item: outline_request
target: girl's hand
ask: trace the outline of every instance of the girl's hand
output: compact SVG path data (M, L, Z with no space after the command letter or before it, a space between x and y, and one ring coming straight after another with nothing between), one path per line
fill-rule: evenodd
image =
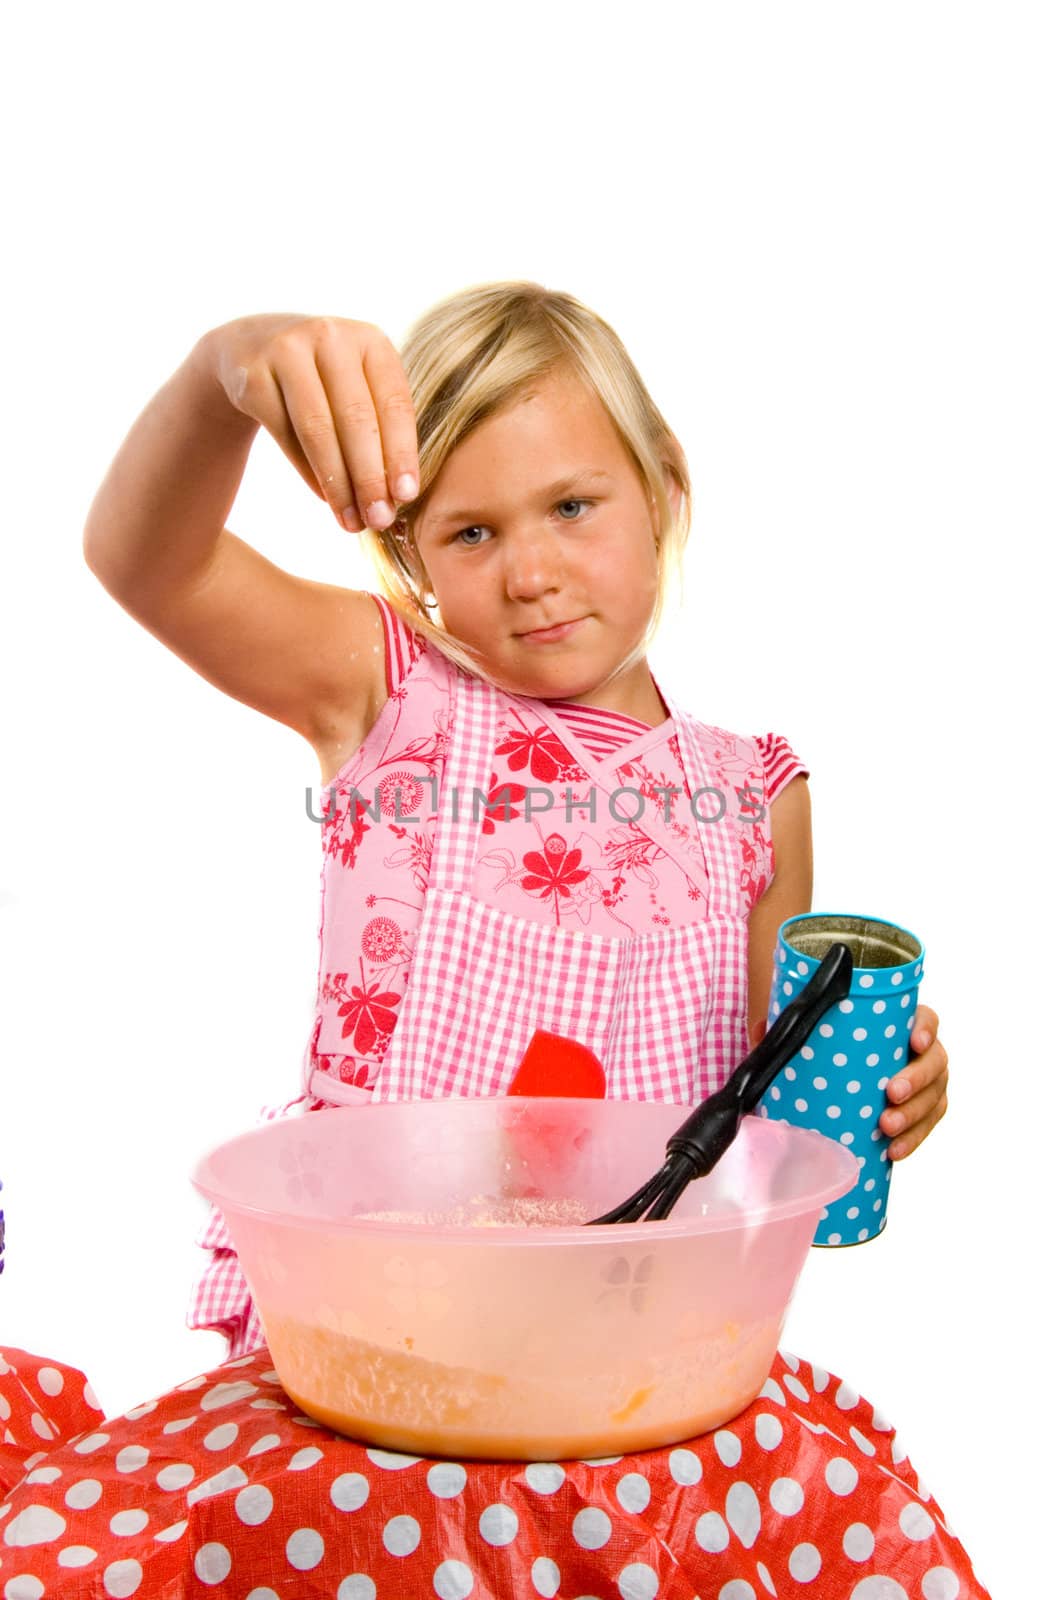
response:
M880 1116L879 1127L892 1141L888 1149L889 1158L894 1162L906 1158L919 1146L944 1115L947 1108L948 1056L937 1036L939 1017L928 1006L920 1005L917 1009L911 1037L913 1049L918 1052L887 1084L887 1096L893 1105Z
M374 325L336 317L265 314L240 318L211 330L200 342L201 353L233 408L259 422L275 439L312 490L328 503L342 526L355 533L368 526L383 530L395 521L396 505L415 499L419 486L416 422L408 384L398 353L386 335Z

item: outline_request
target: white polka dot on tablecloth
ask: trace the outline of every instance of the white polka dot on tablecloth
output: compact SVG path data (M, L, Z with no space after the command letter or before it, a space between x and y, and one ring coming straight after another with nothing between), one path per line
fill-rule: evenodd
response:
M546 1495L555 1493L565 1481L565 1471L558 1463L529 1463L524 1473L527 1484L537 1493Z
M265 1410L284 1411L285 1407L283 1403L268 1397L261 1397L249 1402L252 1408Z
M819 1551L814 1544L806 1542L795 1547L788 1560L788 1570L794 1581L804 1583L811 1582L820 1574L822 1559Z
M148 1415L157 1408L158 1401L154 1400L150 1400L134 1407L128 1410L123 1414L126 1419L134 1421L141 1420L144 1416Z
M417 1456L374 1448L369 1448L366 1452L368 1458L373 1464L382 1469L392 1471L403 1470L418 1463L422 1458Z
M725 1504L725 1516L728 1524L746 1549L751 1549L761 1529L761 1508L755 1492L750 1484L740 1480L729 1488Z
M106 1594L114 1600L124 1600L139 1589L143 1576L142 1566L134 1559L122 1559L108 1565L103 1574L103 1583Z
M209 1411L250 1398L258 1392L257 1385L245 1380L220 1383L212 1386L200 1399L201 1410ZM185 1384L178 1387L184 1388Z
M416 1519L408 1515L400 1515L390 1519L383 1530L382 1539L386 1549L392 1556L405 1557L417 1549L421 1539L421 1529Z
M94 1548L81 1545L67 1546L59 1552L56 1559L59 1566L66 1568L79 1568L87 1566L97 1559L98 1552Z
M695 1526L695 1539L699 1546L708 1553L720 1553L728 1546L730 1535L727 1527L721 1515L715 1511L705 1513L700 1516Z
M612 1523L604 1511L596 1507L587 1507L579 1512L573 1520L572 1527L572 1534L575 1541L582 1549L595 1550L602 1548L609 1540L612 1532Z
M122 1448L117 1454L115 1464L118 1471L124 1474L130 1474L140 1470L149 1461L149 1452L144 1446L136 1445L131 1445Z
M517 1534L519 1524L517 1514L509 1507L502 1503L494 1503L483 1511L479 1519L478 1530L485 1542L493 1547L500 1548L505 1547L512 1543Z
M172 1420L163 1425L163 1433L169 1435L184 1431L198 1420L196 1416Z
M246 1600L280 1600L280 1598L275 1590L269 1587L258 1586L247 1594Z
M471 1569L462 1561L455 1559L448 1559L441 1563L435 1570L433 1577L433 1590L440 1600L467 1600L473 1589L475 1581Z
M246 1526L259 1526L267 1520L273 1511L274 1503L273 1495L269 1488L262 1484L250 1484L239 1491L234 1502L234 1510L238 1519Z
M774 1597L778 1594L767 1567L763 1563L759 1561L756 1566L757 1573L764 1587L770 1596Z
M35 1502L16 1515L4 1530L4 1543L9 1546L23 1547L52 1542L60 1537L65 1532L67 1525L66 1519L49 1507Z
M935 1532L934 1522L924 1507L916 1502L911 1502L900 1511L898 1520L901 1530L907 1539L914 1542L921 1542L931 1537Z
M57 1397L64 1389L64 1379L62 1373L52 1366L42 1366L37 1373L37 1383L42 1392L51 1397Z
M238 1466L231 1464L188 1490L187 1500L190 1507L217 1494L247 1485L248 1481L246 1473Z
M531 1580L537 1594L545 1600L553 1600L557 1594L561 1583L560 1570L554 1561L546 1557L539 1557L533 1563L531 1570Z
M875 1447L869 1439L859 1430L854 1426L849 1427L849 1435L855 1445L866 1455L871 1456L875 1455Z
M655 1600L659 1589L659 1582L657 1574L652 1567L644 1563L636 1562L625 1566L616 1579L622 1600Z
M298 1571L304 1572L312 1570L320 1564L324 1556L325 1550L324 1540L319 1532L315 1529L304 1527L294 1531L286 1541L285 1552L289 1564Z
M204 1438L203 1443L205 1448L212 1451L219 1451L227 1448L233 1444L238 1436L239 1431L237 1423L229 1422L212 1429Z
M267 1434L252 1444L246 1453L248 1458L255 1456L278 1447L282 1444L281 1436L275 1434Z
M625 1475L617 1484L614 1492L621 1508L630 1514L639 1515L647 1508L651 1499L651 1490L649 1482L645 1476L639 1473L632 1472Z
M882 1432L893 1432L893 1426L891 1422L880 1412L878 1408L873 1408L872 1425L875 1430Z
M366 1574L352 1574L342 1580L337 1591L337 1600L376 1600L377 1591L374 1580Z
M830 1373L825 1369L814 1364L811 1367L814 1390L818 1393L822 1393L827 1386L831 1379Z
M960 1583L955 1573L944 1566L936 1566L928 1571L924 1576L921 1583L921 1595L924 1600L956 1600L960 1593Z
M783 1430L782 1425L777 1417L771 1414L762 1413L758 1415L755 1421L755 1437L760 1447L766 1450L772 1450L777 1448L783 1437Z
M826 1483L833 1493L839 1496L844 1496L853 1492L859 1482L859 1475L852 1462L843 1457L835 1457L826 1464L824 1473Z
M110 1436L104 1433L94 1433L74 1444L73 1448L76 1453L83 1455L90 1454L101 1448L109 1442Z
M730 1579L718 1591L717 1600L757 1600L756 1593L752 1586L745 1579Z
M33 1575L25 1574L20 1574L8 1580L3 1588L4 1600L41 1600L45 1593L45 1589L43 1583Z
M861 1579L850 1593L849 1600L910 1600L907 1591L893 1579L884 1575L870 1575Z
M60 1468L53 1466L37 1467L27 1475L23 1481L27 1484L38 1483L52 1483L59 1479L62 1473Z
M188 1525L188 1519L183 1519L158 1532L154 1537L155 1542L172 1543L182 1536Z
M843 1535L843 1551L851 1561L860 1562L869 1559L875 1550L875 1537L870 1527L866 1524L858 1522L850 1525Z
M803 1508L805 1497L801 1486L794 1478L782 1477L773 1482L770 1488L769 1495L770 1504L777 1513L788 1517L796 1515Z
M53 1440L56 1436L55 1431L45 1418L38 1412L32 1412L30 1423L33 1430L38 1437L47 1441Z
M338 1475L331 1484L329 1493L332 1504L339 1510L346 1512L352 1512L360 1509L368 1500L370 1489L369 1483L365 1476L354 1472Z
M802 1382L792 1374L786 1372L783 1376L783 1382L787 1389L797 1398L804 1403L808 1402L810 1398L808 1390Z
M179 1490L187 1487L195 1478L195 1469L187 1463L173 1463L162 1469L156 1476L156 1482L159 1487L165 1490Z
M98 1502L102 1494L102 1485L98 1480L89 1478L72 1484L64 1496L65 1503L72 1509L81 1510L89 1509Z
M693 1486L701 1481L703 1474L703 1466L696 1454L686 1449L673 1449L669 1456L669 1468L671 1477L678 1485L686 1487ZM737 1461L741 1447L734 1435L726 1433L714 1435L714 1442L721 1459L725 1465L730 1465Z
M209 1542L200 1547L196 1552L193 1562L194 1571L202 1583L209 1586L215 1586L225 1581L232 1567L232 1560L228 1547L218 1542Z
M129 1509L118 1512L112 1517L109 1524L110 1531L114 1536L125 1537L133 1536L140 1533L148 1525L149 1519L147 1512L142 1509Z
M317 1447L306 1447L295 1452L288 1463L287 1471L305 1471L312 1467L323 1458L324 1452Z
M775 1379L769 1377L760 1390L758 1398L770 1399L781 1405L786 1405L786 1398L780 1386Z
M858 1405L860 1398L859 1393L843 1380L839 1385L834 1398L836 1407L841 1410L850 1410Z

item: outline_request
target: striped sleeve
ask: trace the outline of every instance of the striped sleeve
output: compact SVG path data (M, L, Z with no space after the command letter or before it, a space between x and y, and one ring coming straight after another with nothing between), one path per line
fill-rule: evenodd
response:
M385 643L385 663L387 692L390 698L401 684L412 666L425 649L424 643L387 600L378 594L374 594L382 619Z
M764 803L770 805L794 777L809 776L809 770L800 760L784 737L772 732L754 737L762 761L765 782Z

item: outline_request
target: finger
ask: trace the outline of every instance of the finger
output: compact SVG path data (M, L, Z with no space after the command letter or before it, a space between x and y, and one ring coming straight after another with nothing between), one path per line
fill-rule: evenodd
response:
M328 498L302 445L293 426L286 399L276 373L260 363L252 373L246 373L246 384L242 404L247 413L260 422L275 439L313 492L323 499Z
M385 468L392 497L398 503L407 503L415 499L419 490L419 472L416 416L407 378L398 353L388 338L382 334L368 342L363 364L379 421Z
M383 530L395 521L397 501L414 499L417 492L417 453L415 416L404 372L394 347L378 329L328 323L316 346L316 364L327 394L352 490L353 508L362 523Z
M928 1135L945 1115L948 1108L948 1097L944 1092L938 1099L927 1115L920 1118L901 1135L894 1138L888 1148L888 1156L891 1161L901 1160L912 1154L924 1141Z
M272 374L282 395L290 427L323 497L343 526L357 532L365 524L356 520L354 527L345 519L345 512L357 503L345 459L337 435L329 400L314 358L313 350L304 343L292 346L277 358ZM372 411L367 391L365 398L365 411Z
M934 1110L938 1103L945 1095L947 1086L946 1080L943 1076L937 1078L924 1089L899 1106L888 1107L880 1116L879 1126L884 1133L893 1138L910 1134L912 1129Z
M929 1049L914 1057L889 1080L886 1091L889 1099L896 1104L902 1103L934 1081L948 1077L948 1055L940 1041L936 1040Z
M911 1038L913 1047L918 1053L926 1050L933 1042L936 1037L939 1024L939 1017L930 1007L920 1004L916 1010Z

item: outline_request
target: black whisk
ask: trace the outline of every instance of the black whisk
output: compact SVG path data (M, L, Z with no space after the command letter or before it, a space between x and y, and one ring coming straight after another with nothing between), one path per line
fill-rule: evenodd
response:
M588 1225L667 1218L687 1185L712 1170L736 1137L743 1115L752 1112L779 1072L807 1040L825 1013L849 993L854 964L848 946L837 942L830 947L808 985L780 1013L759 1044L748 1054L724 1087L703 1101L668 1141L666 1161L653 1177L624 1203Z

